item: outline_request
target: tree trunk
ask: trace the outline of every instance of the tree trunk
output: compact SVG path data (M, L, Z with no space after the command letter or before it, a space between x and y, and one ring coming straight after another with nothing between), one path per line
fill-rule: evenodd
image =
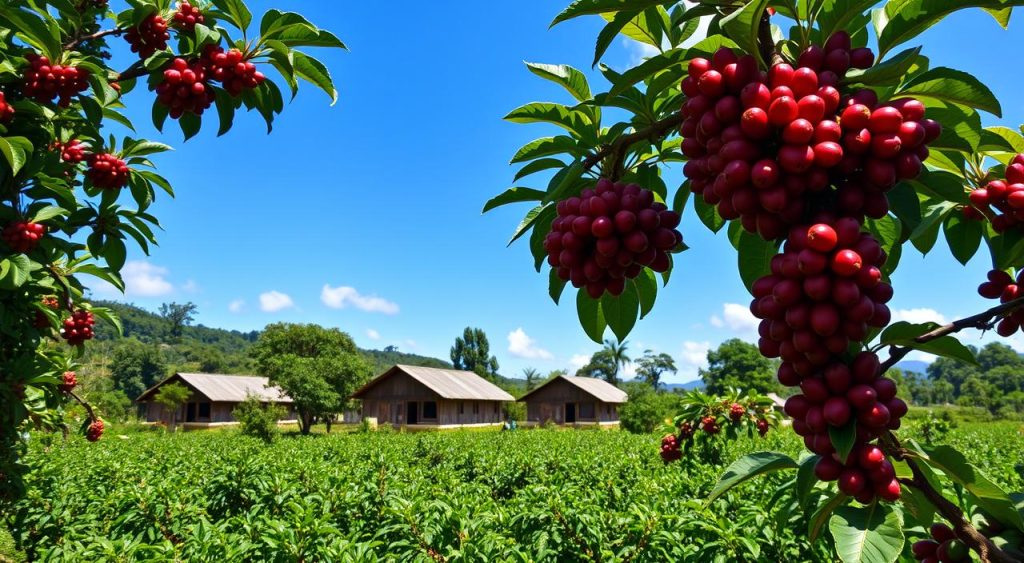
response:
M333 416L325 416L324 419L326 428L326 432L329 434L331 432L331 428L333 419Z
M300 427L300 433L303 435L308 435L310 432L314 417L309 413L300 413L300 419L299 417Z

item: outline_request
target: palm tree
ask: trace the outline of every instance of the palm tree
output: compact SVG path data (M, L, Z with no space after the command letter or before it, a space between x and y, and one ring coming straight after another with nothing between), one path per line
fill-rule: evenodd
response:
M540 376L540 373L537 369L530 367L525 368L523 372L526 380L526 390L529 391L535 387Z
M618 381L618 376L620 372L632 359L626 354L628 346L626 341L614 341L610 339L606 339L604 343L604 347L614 364L614 371L612 375L610 383L616 384Z

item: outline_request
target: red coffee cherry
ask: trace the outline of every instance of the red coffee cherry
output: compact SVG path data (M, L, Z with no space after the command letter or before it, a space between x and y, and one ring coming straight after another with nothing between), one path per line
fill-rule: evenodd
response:
M62 379L62 383L58 386L60 390L65 393L69 393L76 387L78 383L76 373L73 371L67 371L63 373Z
M91 181L93 185L102 189L119 189L127 185L130 170L125 162L115 155L107 153L90 154L87 160L88 168L85 176Z
M61 335L70 345L78 345L83 343L88 340L92 339L94 335L93 331L94 317L92 313L85 310L79 309L63 322Z
M15 253L27 254L33 251L38 245L42 238L46 233L46 226L41 224L21 220L10 222L0 233L0 239Z
M0 123L8 123L12 120L15 113L15 110L11 104L7 102L5 94L0 91Z
M265 75L256 69L255 64L246 59L242 51L235 49L224 51L220 46L208 45L204 51L201 61L211 79L220 82L226 91L232 96L238 97L244 90L256 88L265 81Z
M89 73L86 69L73 66L65 66L58 64L52 64L48 58L34 53L29 53L25 57L29 64L25 71L23 92L26 97L34 99L41 103L52 102L56 97L58 107L67 107L70 103L72 97L87 89Z
M90 423L86 431L86 437L89 442L96 442L101 438L104 430L104 422L100 419L96 419Z
M163 80L155 86L158 103L168 107L168 115L176 120L186 113L200 115L214 103L216 97L214 90L207 81L206 68L199 60L190 62L180 58L174 58L163 72Z
M170 38L167 23L160 14L154 13L144 19L137 26L129 28L124 35L125 40L129 43L132 52L137 53L140 59L147 59L158 51L167 50L167 42Z
M172 26L176 29L187 32L193 32L196 25L205 23L205 17L201 10L196 6L192 5L188 0L180 0L178 6L172 17Z

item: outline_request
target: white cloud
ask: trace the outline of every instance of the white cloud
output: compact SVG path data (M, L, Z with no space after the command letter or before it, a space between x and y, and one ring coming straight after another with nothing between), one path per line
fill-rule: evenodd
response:
M948 322L943 315L934 309L928 308L915 308L913 309L900 309L892 311L892 322L904 321L915 324L933 322L943 325Z
M233 313L240 313L244 310L245 306L245 301L241 299L237 299L230 302L228 306L228 310Z
M366 333L368 337L369 338L373 340L379 340L381 337L380 333L376 330L372 329L368 329L367 328Z
M275 312L292 307L294 304L292 298L288 295L274 290L262 293L259 297L260 305L261 310L265 312Z
M508 348L509 353L518 358L529 359L548 360L554 357L549 351L538 346L535 340L527 335L521 327L509 333L507 337L509 345Z
M591 355L585 354L575 354L570 358L569 363L571 367L571 372L573 373L587 364L590 360Z
M159 297L173 293L175 288L172 283L168 281L166 277L170 272L167 268L154 265L146 261L127 261L121 272L125 285L125 290L123 294L126 297ZM94 291L98 294L114 297L121 295L120 291L113 286L104 282L94 284Z
M918 351L913 351L905 358L909 360L921 361L929 364L936 360L938 356L926 352Z
M354 287L344 286L333 288L326 284L322 287L321 300L326 306L336 309L341 309L350 306L363 311L393 315L399 313L399 306L395 303L376 296L362 295Z
M404 341L405 345L412 349L414 349L418 348L418 343L414 340L412 339L408 339Z
M651 45L628 38L623 38L623 43L630 55L630 65L634 66L659 53L658 49ZM700 41L707 37L712 16L704 16L699 18L697 27L693 34L681 44L682 47L687 48L694 46ZM695 6L697 2L684 1L683 3L689 8ZM666 39L662 46L665 49L671 48Z
M756 332L760 321L751 313L748 307L740 304L732 303L724 303L722 316L714 315L710 318L710 324L717 328L727 328L732 331L738 333L751 333Z
M706 341L699 342L695 341L685 341L682 346L682 350L677 363L679 370L678 374L684 380L692 379L697 377L700 368L706 367L707 363L707 354L711 347L710 342Z
M185 282L181 287L182 290L187 293L200 293L201 289L198 283L190 279Z

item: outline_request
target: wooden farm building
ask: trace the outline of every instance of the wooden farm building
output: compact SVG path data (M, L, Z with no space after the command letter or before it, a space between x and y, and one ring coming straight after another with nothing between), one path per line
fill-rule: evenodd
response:
M432 429L499 425L504 422L502 404L516 399L497 386L472 372L402 365L395 365L357 390L351 397L362 401L362 418L376 418L379 424L389 424L410 429Z
M269 385L268 377L191 373L176 373L147 390L135 400L142 406L146 420L150 422L169 421L170 417L162 405L154 401L155 396L162 386L174 383L180 383L190 389L192 393L188 402L181 407L175 418L187 428L197 428L237 424L232 413L236 406L250 396L256 396L265 404L279 404L285 407L288 412L282 422L296 420L297 416L292 407L292 399L280 388Z
M618 406L628 400L628 394L606 381L594 378L571 376L558 376L546 382L522 396L518 401L527 403L527 425L538 425L549 421L562 425L585 425L614 426L619 424Z

